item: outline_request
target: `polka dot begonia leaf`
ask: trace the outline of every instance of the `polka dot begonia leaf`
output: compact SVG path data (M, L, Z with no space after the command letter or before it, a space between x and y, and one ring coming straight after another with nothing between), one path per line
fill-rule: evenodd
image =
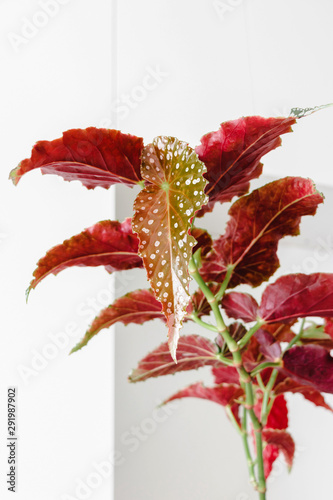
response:
M189 300L189 280L188 266L196 240L189 233L194 214L208 201L204 191L207 182L202 175L207 171L204 164L199 160L194 150L185 143L175 138L161 136L154 139L153 143L148 145L143 149L142 158L141 173L146 185L136 198L134 205L135 214L132 220L133 230L140 237L139 254L142 258L147 272L148 279L156 297L162 304L162 308L167 320L169 346L172 357L176 362L176 351L179 333Z

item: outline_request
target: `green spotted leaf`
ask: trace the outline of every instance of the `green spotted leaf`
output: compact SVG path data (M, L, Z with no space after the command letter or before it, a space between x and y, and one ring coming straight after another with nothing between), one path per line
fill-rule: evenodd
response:
M176 351L179 333L189 300L189 285L190 277L188 271L188 266L196 240L190 233L191 223L195 214L207 201L204 191L207 181L203 178L206 168L188 144L175 138L161 136L154 139L153 143L146 146L143 150L142 156L141 175L147 185L138 195L134 204L133 231L137 233L140 241L139 248L139 254L142 258L148 279L156 297L161 302L163 312L167 319L169 348L172 356L176 362Z

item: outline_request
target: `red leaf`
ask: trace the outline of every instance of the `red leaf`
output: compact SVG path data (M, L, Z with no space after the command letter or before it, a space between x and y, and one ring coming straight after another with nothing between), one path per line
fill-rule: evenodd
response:
M278 395L275 399L272 406L271 410L270 410L265 428L280 429L287 429L288 425L288 410L286 401L283 395ZM254 411L257 417L260 419L262 404L262 398L263 397L259 396L254 408Z
M202 272L206 281L222 282L225 276L227 266L232 264L235 268L229 286L233 287L241 283L246 283L256 287L270 278L279 266L279 262L276 251L279 240L283 237L289 235L298 235L301 216L315 214L318 204L323 202L323 197L316 190L311 180L297 177L287 177L268 184L254 191L249 195L241 198L234 203L229 211L231 217L227 225L226 233L215 241L213 245L214 251L207 256Z
M288 343L295 337L295 333L291 330L290 326L296 322L298 320L294 320L287 324L279 323L265 324L260 328L266 331L272 335L277 342L288 342Z
M208 339L202 337L197 335L181 336L179 340L178 348L177 352L178 356L178 360L177 365L173 360L169 351L167 343L164 343L141 360L137 368L133 370L128 379L132 382L143 381L149 378L176 373L181 371L197 369L200 367L208 365L215 366L219 366L221 363L218 358L218 350L215 344Z
M260 352L264 355L266 359L275 362L279 360L281 356L281 350L280 343L275 341L273 335L263 329L259 329L255 334L255 337L258 341L260 345Z
M272 471L273 465L275 461L278 457L279 455L279 451L278 447L272 445L268 445L264 448L263 452L264 470L265 479L267 479L271 473Z
M205 399L219 404L223 406L232 406L236 400L240 397L244 395L243 389L236 385L230 384L223 384L213 387L206 387L201 383L196 383L178 392L166 400L163 404L165 404L174 400L189 397Z
M119 130L99 129L92 127L85 129L74 129L64 132L62 138L51 141L38 141L33 149L31 157L24 160L11 172L10 176L16 186L23 174L40 167L43 174L56 174L62 176L66 181L79 180L87 189L92 189L98 186L108 188L114 184L121 183L131 186L138 184L141 179L140 170L140 158L143 146L143 139L127 134L122 134Z
M256 337L252 336L250 340L243 349L242 354L242 360L245 368L249 373L260 364L259 358L261 354L260 347L261 347Z
M165 320L160 302L156 300L151 290L137 290L127 294L123 297L119 298L111 305L103 310L94 320L91 326L81 341L72 349L71 353L80 349L86 345L92 337L96 335L101 330L109 327L117 322L121 322L125 325L130 323L141 324L156 318Z
M247 331L244 326L244 325L238 322L234 322L228 326L229 333L232 338L238 343L244 336L247 332ZM215 341L218 346L219 346L221 350L221 354L225 357L232 358L232 354L229 349L227 344L222 338L219 334Z
M311 386L320 392L333 393L333 359L324 347L313 345L308 345L306 346L294 347L285 353L283 360L283 371L290 377L303 384Z
M144 180L150 183L139 193L134 204L135 214L133 218L133 228L140 238L139 253L142 257L149 281L157 299L162 303L164 313L167 319L169 346L173 359L176 360L176 350L179 333L189 300L189 283L191 279L188 272L188 266L196 241L189 233L193 217L205 201L204 189L206 182L202 175L205 170L204 164L199 161L196 154L186 143L170 137L156 137L152 143L143 149L141 173Z
M250 180L259 177L262 171L262 166L259 162L262 156L280 145L281 141L279 135L292 131L291 126L297 121L293 118L264 118L256 116L252 116L222 123L219 130L209 133L202 137L200 146L195 148L200 160L204 162L207 168L206 178L209 182L205 193L209 195L209 203L200 212L197 216L203 215L204 213L213 209L215 202L231 201L234 196L240 196L248 193Z
M193 227L191 229L191 235L196 239L197 243L193 249L193 255L200 247L201 249L201 256L204 256L211 250L212 246L212 239L209 233L205 230L201 228Z
M288 377L278 383L274 388L274 393L278 395L288 392L293 393L297 393L302 394L304 398L310 401L316 405L323 407L333 412L333 410L326 402L324 398L320 392L313 388L308 385L304 385Z
M219 366L213 367L212 371L214 378L215 383L218 384L226 383L231 384L235 384L240 385L239 376L237 369L231 366L223 366L221 363L221 366Z
M210 315L211 311L211 307L208 302L202 291L200 289L198 290L192 294L191 299L187 307L186 312L187 316L191 315L194 311L198 317L204 316L206 315Z
M291 469L293 462L294 455L295 451L295 444L293 439L289 433L283 430L264 429L262 434L263 438L267 445L272 447L271 454L275 454L273 448L274 446L279 450L281 450L285 458L288 468ZM272 468L270 465L272 462L272 457L268 461L268 457L266 457L267 467L266 465L265 475L266 479L270 473ZM275 461L275 457L273 461Z
M278 322L283 323L288 323L291 319L295 318L311 316L325 317L333 315L333 274L325 273L316 273L311 275L301 274L293 274L280 277L275 283L268 285L263 293L259 313L260 317L268 323Z
M103 221L98 223L49 250L45 256L38 261L36 269L33 274L34 278L31 283L28 291L36 287L37 284L48 275L52 273L56 275L64 269L74 266L98 266L103 265L109 273L120 270L125 270L133 268L142 267L142 260L138 255L138 238L133 234L131 226L131 219L129 218L123 222L113 221Z
M241 319L246 322L251 322L257 320L258 305L255 299L250 295L246 293L232 292L224 296L222 303L222 305L228 317L231 317L237 319Z

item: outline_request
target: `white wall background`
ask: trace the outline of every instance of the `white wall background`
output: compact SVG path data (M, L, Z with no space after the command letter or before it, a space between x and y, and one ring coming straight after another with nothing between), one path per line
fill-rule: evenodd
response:
M9 170L29 154L32 144L39 139L53 139L70 127L117 126L126 132L143 136L147 142L157 135L171 134L196 146L202 134L216 129L222 121L252 114L267 116L287 115L292 106L308 107L332 102L333 73L330 58L333 37L331 29L333 5L329 0L223 0L118 1L118 14L114 17L115 0L54 0L60 8L24 42L7 38L11 32L21 36L27 21L37 21L42 1L0 1L2 82L0 123L2 132L1 199L0 229L2 329L0 344L1 360L0 471L7 471L5 446L7 386L16 385L19 391L19 461L18 500L42 499L63 500L84 497L84 490L75 490L79 479L85 483L96 471L94 463L108 462L112 441L112 338L110 332L101 333L86 349L68 358L67 352L82 335L90 318L78 313L88 307L87 298L94 299L103 307L111 279L102 269L73 269L47 279L33 292L26 307L24 293L37 260L49 248L101 219L112 217L112 193L99 189L89 192L76 183L65 183L60 178L31 173L15 189L7 179ZM165 340L165 332L158 322L139 327L118 327L116 335L116 449L120 455L115 471L115 500L189 500L251 500L256 498L249 486L240 443L218 405L188 399L158 415L159 423L149 428L156 403L192 381L210 381L209 371L182 374L131 386L126 381L128 372L146 352ZM297 240L285 239L280 254L284 273L300 265L305 272L332 271L332 128L331 108L302 120L283 141L283 146L265 158L265 180L284 175L300 175L312 177L328 197L315 220L311 218L302 225L303 236ZM299 449L293 473L288 477L281 459L270 482L270 500L328 498L332 497L332 416L295 396L291 401L291 428ZM77 325L74 337L65 336L69 344L33 376L24 381L18 370L19 365L32 366L35 350L40 354L50 342L50 336L68 329L71 321ZM116 280L116 295L146 285L143 272L120 273ZM117 216L121 219L130 214L134 191L118 189ZM86 498L107 500L113 492L110 477L86 494ZM216 216L207 216L207 227L216 235L223 231L226 210L222 207ZM319 262L314 256L323 239L327 246L326 258ZM1 498L9 498L2 478L0 482ZM139 427L141 438L132 440Z
M36 140L58 138L65 129L99 124L110 111L112 94L112 4L106 0L58 0L48 3L49 14L45 15L46 2L1 0L0 5L1 41L1 139L2 150L0 172L1 179L0 252L1 293L0 378L0 499L14 498L7 490L6 409L7 386L18 387L18 477L16 499L21 500L64 500L80 498L106 499L112 496L111 476L99 480L95 465L109 461L112 448L113 391L112 336L102 336L88 349L69 357L68 352L82 336L90 321L86 313L90 297L101 309L107 293L111 294L111 278L103 269L75 268L49 278L31 293L29 303L25 304L25 293L37 261L50 248L98 221L113 217L114 208L111 193L101 189L90 192L76 182L68 183L55 176L43 176L37 171L23 178L16 188L8 179L9 171L28 155ZM25 37L15 48L13 33ZM83 488L89 481L92 489Z

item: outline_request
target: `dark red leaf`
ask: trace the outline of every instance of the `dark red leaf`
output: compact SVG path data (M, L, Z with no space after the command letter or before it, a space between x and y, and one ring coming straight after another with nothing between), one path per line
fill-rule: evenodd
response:
M293 393L298 393L302 394L304 398L310 401L316 405L323 407L333 412L333 410L326 402L324 398L320 392L312 387L308 385L304 385L288 377L276 384L274 388L274 393L278 395L288 392Z
M260 364L260 355L261 357L260 345L258 341L255 336L252 336L250 340L243 349L242 354L242 358L245 369L250 372Z
M133 370L128 379L132 382L143 381L149 378L176 373L181 371L197 369L205 365L218 366L222 363L218 360L218 349L216 345L208 339L202 337L197 335L190 336L181 336L179 340L177 355L177 363L175 363L168 348L168 344L164 343L141 360L137 368Z
M29 289L35 288L38 283L48 275L52 273L55 275L66 268L74 266L104 266L109 273L116 271L142 267L142 259L138 255L138 240L137 236L133 234L131 226L131 219L129 218L123 222L113 221L103 221L96 224L49 250L45 256L38 261L36 269L33 274L34 278L31 283Z
M117 322L121 322L125 325L130 323L141 324L156 318L165 320L160 302L156 300L151 290L137 290L127 294L123 297L119 298L111 305L103 310L94 320L91 326L81 341L72 349L71 353L80 349L86 345L92 337L96 335L101 330L109 327Z
M212 371L214 378L215 383L217 384L221 384L223 383L240 385L239 376L237 369L231 366L226 366L220 365L222 366L217 366L213 367Z
M286 323L295 318L311 316L327 317L333 314L333 274L323 273L316 273L311 275L301 274L295 274L283 276L277 279L275 283L268 285L263 293L259 313L260 317L264 319L267 323L271 323L275 322Z
M279 360L281 356L281 348L279 342L276 342L272 334L262 329L260 329L255 333L255 337L258 341L260 345L260 352L264 355L266 359L275 362Z
M229 333L232 338L237 342L242 339L247 332L247 331L244 326L244 325L238 322L234 322L228 326ZM232 358L232 354L229 349L226 342L224 342L222 338L219 334L217 338L215 341L218 346L219 346L224 357Z
M222 282L225 276L227 266L231 265L235 267L229 286L233 287L241 283L246 283L256 287L270 278L279 266L279 261L276 253L279 240L283 237L289 235L298 235L301 216L315 214L318 204L323 202L323 197L316 190L311 180L297 177L288 177L268 184L254 191L249 195L241 198L234 203L229 211L231 217L227 225L225 234L216 240L213 245L214 251L209 254L204 262L202 273L206 281Z
M131 186L138 184L141 179L140 170L140 159L143 146L143 139L127 134L123 134L117 130L90 128L84 129L74 129L64 132L62 138L51 141L40 141L33 147L31 158L25 159L11 172L10 176L16 186L23 174L40 167L43 174L56 174L61 176L67 181L79 180L87 189L92 189L98 186L108 188L114 184L121 183Z
M288 343L295 337L295 333L291 330L290 326L296 322L298 320L294 320L287 324L281 323L264 324L261 328L265 331L266 331L272 335L276 341L281 342L288 342Z
M231 317L237 319L241 319L246 322L251 322L257 320L258 305L255 299L250 295L246 293L234 292L225 295L222 302L222 305L228 317Z
M196 215L199 216L213 209L215 203L229 201L235 196L240 196L248 193L250 180L259 177L262 171L261 157L281 144L280 135L292 131L291 126L297 121L293 118L264 118L256 116L252 116L222 123L218 131L209 133L202 137L200 146L195 148L200 160L204 162L207 168L206 178L209 182L205 193L209 195L209 203Z
M230 384L221 384L217 386L213 387L206 387L201 383L196 383L178 392L166 400L163 404L165 404L174 400L189 397L205 399L219 404L223 406L233 406L235 401L239 398L245 394L242 388L236 385Z
M202 291L200 289L198 290L192 294L191 299L187 307L186 312L187 316L189 316L193 313L195 312L198 317L204 316L206 315L210 315L211 311L211 307L208 302Z
M285 458L288 468L291 469L293 462L294 455L295 451L295 444L293 439L289 433L283 430L264 429L262 434L264 440L268 445L266 449L270 446L272 448L270 454L270 458L266 457L266 461L267 465L265 469L265 477L267 478L271 472L272 454L275 455L273 447L275 447L282 452ZM276 458L272 461L274 462Z
M333 359L324 347L314 345L309 345L305 346L297 346L292 348L286 352L283 358L283 371L290 377L300 383L311 386L320 392L333 393Z
M138 234L140 240L139 253L143 260L148 279L156 297L162 303L163 311L167 319L169 346L173 359L176 360L176 351L179 334L190 297L189 292L189 283L191 279L188 272L188 267L196 241L189 233L193 217L207 199L204 193L206 182L203 176L206 167L198 159L194 151L185 143L171 137L158 137L143 150L141 172L143 179L149 183L138 195L134 204L133 230Z
M201 256L204 256L211 250L212 246L212 239L209 233L205 230L201 228L193 227L191 229L191 235L196 239L197 243L193 249L193 255L200 247L201 249Z

